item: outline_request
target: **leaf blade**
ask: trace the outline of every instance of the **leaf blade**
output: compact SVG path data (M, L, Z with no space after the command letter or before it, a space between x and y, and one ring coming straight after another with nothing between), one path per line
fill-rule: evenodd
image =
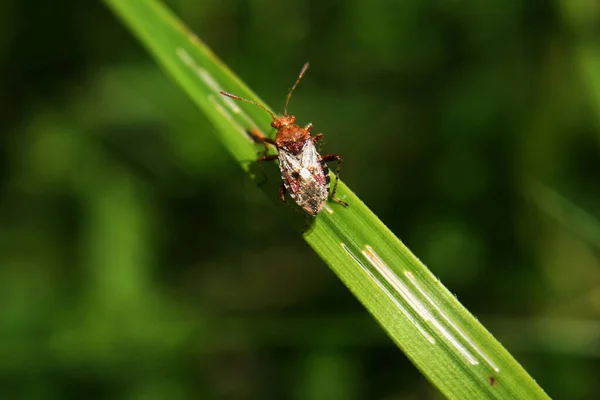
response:
M449 398L524 398L549 398L520 365L373 213L364 204L347 186L340 182L338 196L352 205L347 209L332 203L316 219L308 231L303 234L304 238L332 269L386 330L388 334L430 381ZM252 173L250 160L256 159L257 148L245 133L245 129L269 126L270 118L260 109L239 104L218 94L222 90L265 104L248 88L197 38L160 3L153 0L106 0L107 4L118 14L154 56L162 67L206 114L214 124L223 143L246 172Z

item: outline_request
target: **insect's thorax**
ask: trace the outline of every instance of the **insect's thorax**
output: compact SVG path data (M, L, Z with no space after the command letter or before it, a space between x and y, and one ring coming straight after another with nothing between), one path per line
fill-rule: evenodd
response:
M278 149L283 149L294 154L298 154L302 152L306 144L311 141L310 132L300 126L294 125L286 125L278 129L275 140Z

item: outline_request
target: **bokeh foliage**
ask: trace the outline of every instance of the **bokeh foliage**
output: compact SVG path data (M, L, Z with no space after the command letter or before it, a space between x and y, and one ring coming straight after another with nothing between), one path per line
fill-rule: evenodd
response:
M2 392L13 398L243 398L423 398L437 395L316 256L281 220L212 135L200 134L213 128L163 75L127 31L99 4L7 0L0 16L3 121L0 213ZM599 390L598 318L600 306L600 189L598 183L600 124L600 63L598 27L600 11L592 2L463 2L203 1L179 0L166 3L272 105L280 104L300 64L309 59L313 66L290 106L304 124L310 120L326 135L325 149L345 156L344 180L498 338L554 398L595 398Z

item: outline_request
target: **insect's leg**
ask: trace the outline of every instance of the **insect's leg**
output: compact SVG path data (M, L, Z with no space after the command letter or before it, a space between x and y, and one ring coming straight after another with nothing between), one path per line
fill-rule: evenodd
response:
M275 140L267 137L264 137L263 140L264 143L266 143L270 144L274 146L276 146Z
M331 196L334 201L347 207L349 206L349 204L340 199L336 197L336 193L339 180L339 176L342 162L342 159L338 155L332 154L322 156L322 161L327 162L337 161L336 179Z
M305 131L306 129L309 133L310 132L313 126L313 124L312 123L308 123L305 127Z
M267 161L272 161L277 159L278 157L278 155L266 155L259 157L257 160L258 163L261 163Z
M283 203L286 203L285 195L286 191L286 188L284 183L282 181L280 188L280 198Z
M247 131L248 133L255 141L263 143L275 144L273 139L270 138L264 135L256 128L253 128Z
M304 217L304 231L308 231L307 230L309 227L311 220L311 216L304 214L303 219Z
M260 157L257 160L258 165L262 171L262 162L269 161L271 161L276 159L279 157L276 155L264 155ZM263 171L264 179L263 183L267 181L266 173L265 175ZM263 184L259 184L260 187Z
M247 131L247 132L252 138L255 142L262 143L265 147L265 154L268 153L269 148L267 144L275 145L275 144L274 140L264 135L256 128L253 128Z
M313 137L312 138L313 144L317 145L318 150L320 153L320 150L323 138L323 134L322 133L318 133Z

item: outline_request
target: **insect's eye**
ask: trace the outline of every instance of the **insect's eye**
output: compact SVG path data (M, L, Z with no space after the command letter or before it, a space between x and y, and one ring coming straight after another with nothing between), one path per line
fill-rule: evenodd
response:
M276 121L272 121L271 124L271 126L274 128L279 128L279 122L275 120Z

